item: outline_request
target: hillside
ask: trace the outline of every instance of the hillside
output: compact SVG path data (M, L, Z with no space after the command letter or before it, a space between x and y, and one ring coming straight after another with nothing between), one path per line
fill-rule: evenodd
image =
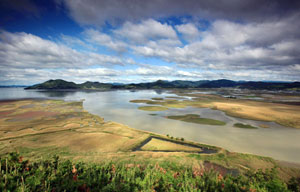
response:
M116 89L156 89L179 88L214 88L235 87L245 89L283 90L292 89L300 89L300 82L266 82L244 81L233 81L225 79L215 80L207 81L209 80L191 81L180 81L182 80L168 81L160 80L153 82L141 83L133 84L135 83L127 84L116 84L106 83L92 82L88 81L81 84L77 84L73 82L70 82L59 79L55 80L49 80L43 83L27 87L24 89L97 89L101 90Z
M78 85L73 82L70 82L59 79L55 79L57 80L49 80L43 83L34 85L29 87L24 88L26 89L78 89L79 87Z

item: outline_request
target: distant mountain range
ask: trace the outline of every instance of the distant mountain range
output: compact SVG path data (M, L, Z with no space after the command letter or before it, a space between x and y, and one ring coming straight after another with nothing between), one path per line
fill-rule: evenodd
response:
M84 83L78 84L59 79L54 80L49 80L43 83L27 87L24 89L73 89L96 90L124 89L156 89L179 88L223 88L227 87L247 89L253 89L280 90L284 90L288 89L295 90L300 90L300 82L266 82L244 81L234 81L225 79L215 80L186 81L181 80L169 81L160 80L153 82L132 84L107 83L92 82L88 81Z

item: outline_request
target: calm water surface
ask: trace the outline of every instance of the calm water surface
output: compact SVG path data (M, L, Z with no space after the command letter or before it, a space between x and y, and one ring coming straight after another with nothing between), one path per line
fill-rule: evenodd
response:
M137 129L149 131L161 134L168 134L175 137L182 137L188 140L219 146L232 151L248 153L272 157L279 160L283 160L295 162L300 162L300 130L281 126L275 123L269 122L262 122L231 117L226 115L220 111L203 108L203 109L189 107L182 109L172 109L160 112L150 112L138 110L137 107L145 104L138 104L128 102L133 99L149 99L153 97L157 97L176 96L166 92L150 90L132 92L127 90L100 92L91 92L55 91L47 91L25 90L21 88L0 88L0 100L5 99L34 98L45 98L70 100L74 100L78 101L84 99L84 108L91 113L101 116L107 121L109 120L121 123ZM201 125L163 118L163 116L170 115L188 114L189 113L198 114L202 117L211 118L224 121L228 124L221 126ZM237 122L246 123L256 126L260 124L265 124L270 126L270 128L246 129L234 128L233 124ZM153 113L157 114L157 116L148 115Z

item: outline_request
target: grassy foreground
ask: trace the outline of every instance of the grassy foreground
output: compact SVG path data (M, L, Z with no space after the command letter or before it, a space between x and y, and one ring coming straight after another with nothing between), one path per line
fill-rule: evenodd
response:
M254 171L249 171L243 176L239 176L223 175L216 172L193 168L181 167L173 164L135 164L131 163L115 164L111 163L101 164L75 163L68 160L60 160L57 155L52 159L31 163L27 160L15 153L9 155L0 159L0 190L3 191L90 191L120 191L124 192L141 191L246 191L273 191L271 192L299 191L299 186L297 182L293 177L286 185L278 176L275 168L264 172L262 170Z

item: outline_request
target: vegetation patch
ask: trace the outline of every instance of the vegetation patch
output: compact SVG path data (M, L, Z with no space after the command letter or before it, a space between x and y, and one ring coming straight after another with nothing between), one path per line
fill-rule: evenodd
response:
M142 107L138 107L138 109L148 111L164 111L169 109L167 107L157 106L140 106Z
M166 116L166 118L170 119L183 121L185 122L201 124L212 125L216 125L221 126L226 124L225 122L213 119L205 118L201 118L200 115L194 114L188 114L184 115L170 116Z
M183 138L182 139L170 137L170 139L165 138L158 136L150 136L138 145L134 146L131 151L144 151L165 152L191 152L195 153L212 154L218 153L221 149L216 147L202 144L197 144L189 142L185 142Z
M198 148L187 146L169 141L162 140L157 138L152 138L148 143L141 147L141 150L148 151L176 151L193 152L200 152L203 150L200 148Z
M248 129L258 129L258 128L248 124L236 123L235 122L234 127Z
M153 100L164 100L164 98L154 97L156 98L150 98Z
M150 100L130 100L131 103L146 103Z

